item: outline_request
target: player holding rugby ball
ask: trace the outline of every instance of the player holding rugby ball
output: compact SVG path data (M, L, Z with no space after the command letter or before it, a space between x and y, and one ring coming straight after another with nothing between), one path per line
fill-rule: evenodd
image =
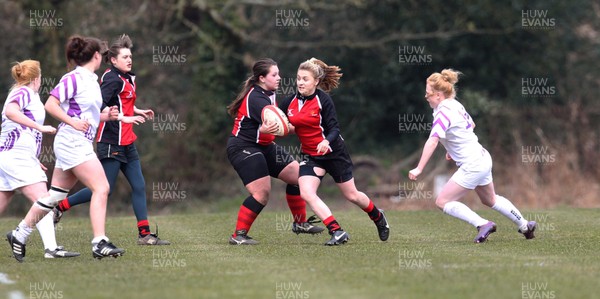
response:
M280 82L279 70L275 61L266 57L255 62L252 76L246 80L242 89L236 98L228 107L229 114L235 118L232 132L227 144L227 154L230 162L242 180L250 195L243 202L238 213L235 230L228 242L233 245L254 245L259 243L247 235L253 223L268 201L271 188L271 176L279 179L287 183L286 198L294 219L292 230L296 233L316 234L324 231L322 227L313 226L311 222L306 219L305 203L300 196L300 191L298 187L298 177L299 165L284 148L274 143L275 134L278 130L277 123L263 124L261 114L264 107L270 105L275 105L275 92Z
M300 176L298 180L302 197L328 228L331 239L324 245L339 245L345 243L349 240L349 234L343 230L328 207L317 194L317 190L325 174L329 173L337 184L346 199L363 209L375 224L377 228L380 240L385 241L389 238L389 226L386 218L382 210L377 209L367 195L356 189L352 172L353 165L340 131L333 101L326 92L337 87L341 76L339 66L329 66L315 57L300 64L297 73L297 81L298 93L282 102L281 109L287 112L288 119L293 126L302 146L302 152L308 156L300 165Z

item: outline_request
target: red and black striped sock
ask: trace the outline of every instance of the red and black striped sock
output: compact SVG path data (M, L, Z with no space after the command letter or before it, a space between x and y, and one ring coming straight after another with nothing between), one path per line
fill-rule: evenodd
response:
M371 220L375 221L379 220L381 216L381 212L375 207L374 203L370 200L369 201L369 205L368 207L363 209L369 216Z
M341 227L332 214L331 216L327 217L323 222L326 226L328 228L329 234L333 234L335 231L340 230L341 230Z
M298 185L294 185L288 184L286 188L286 198L288 205L293 217L295 223L302 223L306 222L306 202L302 199L300 195L300 191Z
M249 231L253 223L257 217L264 207L264 206L256 200L253 196L248 196L245 200L241 206L239 211L235 231L233 237L237 236L237 231L244 230L247 232Z
M70 209L71 207L69 203L67 198L61 200L57 206L57 209L62 212L64 212Z
M137 224L139 235L140 237L144 237L149 234L151 233L148 220L139 220Z

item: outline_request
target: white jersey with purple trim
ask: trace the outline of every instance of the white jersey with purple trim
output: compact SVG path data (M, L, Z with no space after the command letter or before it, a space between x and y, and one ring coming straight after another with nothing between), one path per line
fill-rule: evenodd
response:
M100 111L102 104L102 97L97 75L83 67L77 66L74 70L64 75L61 79L59 84L49 93L60 101L60 106L70 117L89 121L90 125L86 133L79 131L64 123L59 124L57 135L66 135L83 137L92 142L95 136L100 120Z
M483 155L484 150L473 130L475 125L471 117L461 103L454 99L445 99L433 110L433 122L430 134L430 137L438 137L448 153L458 166L473 161L480 159Z
M2 120L0 138L0 152L12 150L18 150L32 153L36 158L39 154L41 149L42 135L40 131L24 126L13 121L8 118L5 113L6 108L9 103L15 103L19 106L22 113L30 119L43 126L45 118L45 113L44 106L41 101L39 95L30 88L26 86L21 86L12 90L9 94L5 102L2 112Z

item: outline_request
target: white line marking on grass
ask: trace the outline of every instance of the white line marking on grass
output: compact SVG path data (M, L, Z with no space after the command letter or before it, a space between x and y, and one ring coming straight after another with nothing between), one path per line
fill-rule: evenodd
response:
M26 298L24 294L20 291L12 291L8 293L8 299L24 299Z
M9 279L7 274L3 273L0 272L0 284L13 284L16 282L10 279Z

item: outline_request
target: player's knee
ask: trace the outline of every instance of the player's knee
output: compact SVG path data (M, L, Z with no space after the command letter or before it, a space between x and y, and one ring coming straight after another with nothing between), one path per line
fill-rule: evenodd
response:
M109 188L108 195L109 197L113 192L114 186L109 184Z
M313 188L303 188L301 185L300 187L300 192L301 198L305 201L309 202L314 201L317 197L318 199L316 192Z
M258 201L262 203L266 203L268 201L270 193L269 190L260 190L252 193L252 197L253 197Z
M318 199L316 193L312 192L302 192L302 189L301 192L301 197L304 201L309 203L312 202L313 202Z
M64 199L67 195L69 191L68 189L60 188L55 186L51 186L51 187L47 194L39 198L35 203L36 206L45 211L51 210L58 205L60 201Z
M89 189L93 192L91 193L104 197L108 197L111 190L110 191L110 187L108 183L99 183Z
M132 193L137 194L144 194L145 192L145 185L143 184L139 185L132 186ZM112 189L111 192L112 194Z
M436 206L443 211L444 207L448 201L444 198L440 197L438 197L435 202Z
M42 210L46 211L50 211L51 210L58 205L59 201L49 195L47 195L38 199L35 203L36 206Z
M496 197L500 195L491 194L491 195L484 194L480 194L479 197L480 197L480 201L485 205L489 207L493 207L496 201Z

